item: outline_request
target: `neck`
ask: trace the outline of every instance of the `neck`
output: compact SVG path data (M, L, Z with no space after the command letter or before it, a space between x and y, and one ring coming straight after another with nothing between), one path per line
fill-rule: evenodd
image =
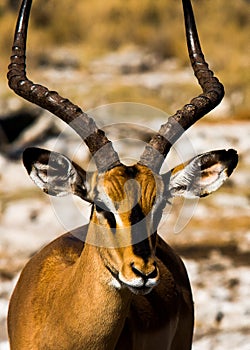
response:
M83 340L86 349L88 343L92 349L113 349L124 325L131 297L131 293L126 289L116 289L112 283L113 277L109 270L105 266L105 264L101 256L99 248L85 243L85 247L77 264L72 283L72 288L75 302L71 302L71 312L79 316L76 320L77 325L72 326L82 331L79 334L83 333ZM77 309L72 311L72 304ZM95 332L93 332L93 325L95 325Z

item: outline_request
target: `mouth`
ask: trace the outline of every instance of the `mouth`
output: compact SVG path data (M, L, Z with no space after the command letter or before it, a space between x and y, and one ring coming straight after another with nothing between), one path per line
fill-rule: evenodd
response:
M112 285L116 287L118 289L126 288L130 290L133 294L140 295L144 295L149 294L152 290L158 283L160 281L156 281L153 279L143 279L138 283L133 282L135 283L129 283L122 278L120 276L119 272L114 270L109 267L107 267L113 278L113 280Z
M151 292L154 287L159 283L159 280L142 278L138 278L131 281L126 281L120 273L117 277L118 280L122 287L129 289L132 293L138 295L138 294L143 295L145 295Z
M150 293L154 287L148 287L144 285L145 286L137 287L133 287L127 284L125 284L123 283L124 286L130 290L133 294L140 295L145 295Z

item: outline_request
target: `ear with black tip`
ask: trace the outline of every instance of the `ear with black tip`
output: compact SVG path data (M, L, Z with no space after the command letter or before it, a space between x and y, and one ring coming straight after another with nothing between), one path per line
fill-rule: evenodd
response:
M215 191L221 186L232 173L238 162L238 156L236 151L232 149L227 150L220 150L212 151L196 156L189 161L176 167L169 172L163 175L164 181L169 183L167 187L171 197L180 196L189 198L202 197L206 196Z
M36 185L46 193L53 196L65 196L72 193L80 197L85 200L88 200L86 185L86 172L79 166L76 163L72 162L65 156L56 152L52 152L44 149L36 148L27 148L23 154L23 163L29 175Z

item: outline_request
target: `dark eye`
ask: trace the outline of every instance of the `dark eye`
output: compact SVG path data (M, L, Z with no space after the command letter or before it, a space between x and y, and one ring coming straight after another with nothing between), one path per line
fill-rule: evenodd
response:
M98 213L106 211L104 212L110 212L110 210L108 208L103 202L99 201L95 201L96 210Z
M116 224L115 216L114 215L104 203L97 200L95 202L96 211L99 213L102 213L103 216L107 221L112 231L113 229L115 234Z

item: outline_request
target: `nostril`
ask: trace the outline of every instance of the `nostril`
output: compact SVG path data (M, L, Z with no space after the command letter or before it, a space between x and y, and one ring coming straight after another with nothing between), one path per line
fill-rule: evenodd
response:
M144 275L140 270L136 268L134 263L131 263L131 267L134 274L135 273L136 276L141 277L145 277L145 273Z
M158 275L158 271L156 267L156 265L154 269L151 273L150 272L147 276L148 280L150 278L156 278Z
M136 267L134 263L131 263L131 268L135 275L139 276L137 277L142 277L144 279L156 278L158 275L158 270L155 264L154 265L154 270L148 273L142 271Z

